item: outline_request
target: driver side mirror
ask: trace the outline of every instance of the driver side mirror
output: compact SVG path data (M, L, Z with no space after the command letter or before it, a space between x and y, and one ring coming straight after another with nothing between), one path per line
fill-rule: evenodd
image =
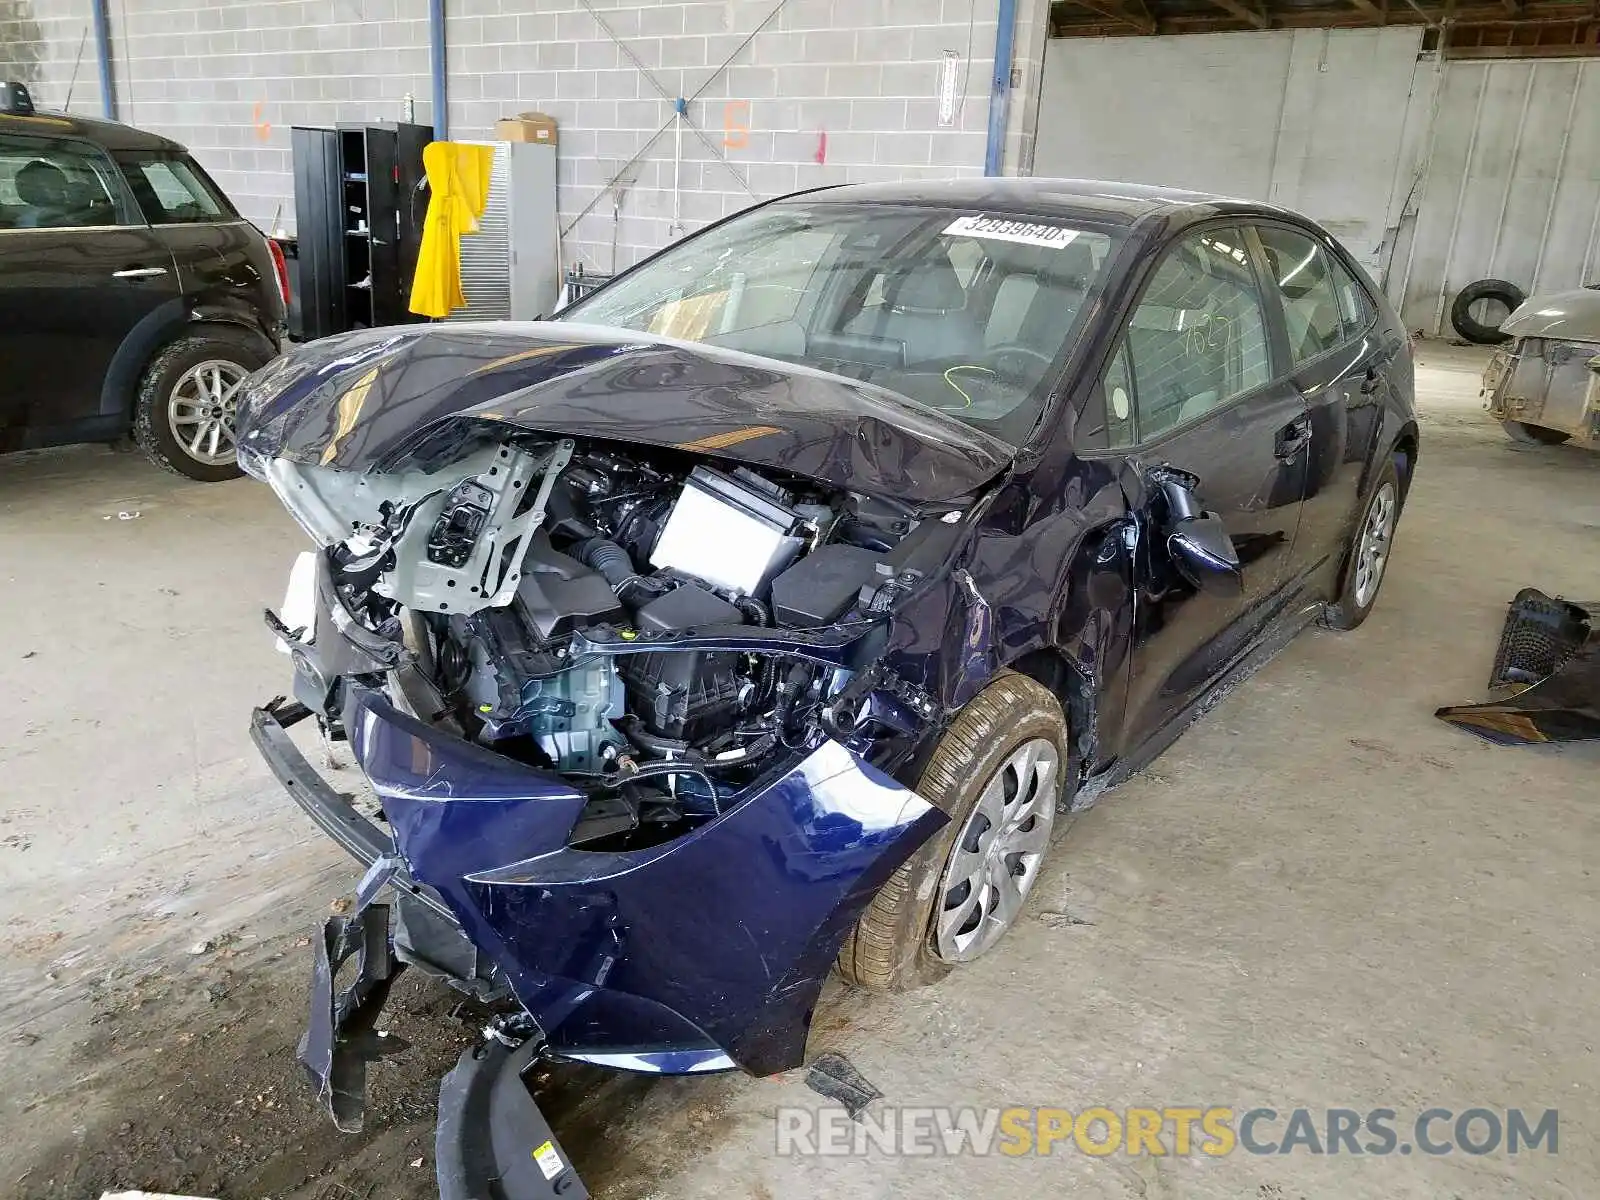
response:
M1166 542L1169 555L1183 577L1201 591L1224 597L1238 596L1242 591L1242 575L1240 561L1230 536L1219 517L1208 513L1181 519L1168 532Z
M1218 516L1204 511L1195 493L1199 478L1164 464L1152 472L1152 479L1164 497L1166 506L1165 532L1168 555L1186 580L1202 592L1224 597L1239 596L1243 590L1240 559L1224 524Z

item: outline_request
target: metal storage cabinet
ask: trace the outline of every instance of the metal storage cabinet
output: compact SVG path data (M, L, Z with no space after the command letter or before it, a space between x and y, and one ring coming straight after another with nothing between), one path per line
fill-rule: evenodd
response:
M424 125L346 124L333 130L301 127L293 129L296 213L301 259L299 275L301 322L291 334L305 341L352 329L417 321L407 308L426 208L426 192L418 189L423 176L421 151L433 135Z

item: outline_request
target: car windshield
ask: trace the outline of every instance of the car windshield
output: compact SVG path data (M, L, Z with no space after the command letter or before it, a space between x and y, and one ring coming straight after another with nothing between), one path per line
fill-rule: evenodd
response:
M754 210L669 249L562 313L563 318L700 342L810 366L878 385L1019 446L1044 410L1052 378L1077 338L1105 282L1117 235L1055 219L948 208L792 202Z

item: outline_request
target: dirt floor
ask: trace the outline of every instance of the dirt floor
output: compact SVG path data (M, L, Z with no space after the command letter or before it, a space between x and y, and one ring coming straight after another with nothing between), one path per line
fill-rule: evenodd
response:
M1404 1120L1427 1107L1560 1110L1559 1153L1411 1155L1092 1156L1065 1146L1049 1157L778 1156L777 1108L826 1109L800 1076L653 1081L560 1069L546 1083L551 1116L600 1197L1027 1196L1254 1198L1592 1197L1600 1192L1596 971L1600 910L1600 747L1494 749L1432 719L1435 705L1480 699L1506 602L1520 586L1600 599L1600 456L1576 448L1513 445L1478 409L1479 353L1432 345L1423 351L1421 463L1378 610L1354 635L1307 632L1134 780L1073 821L1018 928L996 953L926 992L884 999L829 989L810 1048L842 1051L885 1095L868 1112L903 1106L1207 1107L1396 1109ZM302 539L267 491L250 481L204 488L158 474L135 455L80 448L0 460L0 1013L0 1196L78 1198L121 1186L251 1200L404 1200L431 1195L435 1082L469 1040L441 989L402 979L387 1023L411 1048L373 1068L367 1133L341 1136L317 1113L294 1068L312 927L354 872L269 778L245 735L249 708L285 686L286 667L260 623Z

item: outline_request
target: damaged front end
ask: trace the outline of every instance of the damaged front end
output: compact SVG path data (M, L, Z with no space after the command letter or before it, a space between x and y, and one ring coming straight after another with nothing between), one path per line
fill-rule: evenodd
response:
M998 469L989 446L915 439L888 418L883 400L843 384L678 345L552 342L514 326L522 349L507 348L500 332L410 398L411 432L392 425L396 385L434 368L425 334L359 338L258 378L244 413L240 462L269 484L320 546L297 561L284 607L266 619L294 667L294 696L255 711L252 734L270 767L309 816L368 868L347 909L328 922L317 944L312 1017L300 1057L340 1128L359 1128L366 1063L395 1047L374 1024L395 974L415 966L487 1006L489 1036L444 1081L438 1154L443 1195L480 1196L482 1179L525 1179L511 1197L582 1194L580 1185L519 1078L540 1057L665 1074L742 1068L761 1075L799 1065L819 987L865 904L947 816L892 777L914 759L944 715L927 681L897 670L896 615L934 579L947 583L972 501L938 494ZM333 790L289 738L288 727L308 719L349 745L377 800L370 814ZM662 444L659 414L630 428L615 416L618 386L681 398L683 441ZM788 398L750 418L727 400L738 376ZM610 402L587 417L576 399L592 391Z

